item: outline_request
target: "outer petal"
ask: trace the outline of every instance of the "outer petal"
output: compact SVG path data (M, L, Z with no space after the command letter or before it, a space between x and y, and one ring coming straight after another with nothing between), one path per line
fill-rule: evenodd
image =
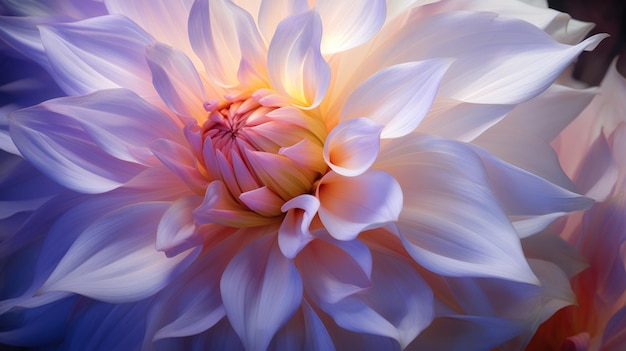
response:
M123 208L101 218L83 232L72 245L40 290L40 293L55 291L69 291L103 301L115 303L132 302L151 296L170 282L171 277L187 265L197 255L197 251L167 259L164 254L154 249L156 226L167 207L166 203L157 203L140 204Z
M51 73L68 94L73 95L87 94L97 90L122 87L130 89L144 96L154 95L150 85L150 73L144 57L144 48L152 42L150 36L134 23L125 17L117 16L102 16L68 24L49 25L40 27L42 41L52 68Z
M324 325L316 313L306 301L305 301L294 317L279 331L270 346L270 350L285 351L299 350L308 351L334 351L335 349L333 342Z
M148 145L159 138L182 139L182 134L174 122L166 115L131 92L123 90L108 90L81 97L72 97L55 99L34 107L18 111L11 115L10 131L13 139L23 155L43 172L63 185L79 191L92 193L107 191L119 186L144 169L140 164L154 164L154 159Z
M265 350L276 332L290 319L300 305L302 297L302 282L299 274L294 264L283 256L272 236L265 236L250 244L237 255L230 263L222 275L221 286L222 298L228 318L247 350Z
M344 176L358 176L367 170L374 162L378 154L380 143L380 134L384 127L366 118L356 118L340 124L334 128L329 134L324 144L323 154L325 162L337 173Z
M145 317L150 301L142 301L134 304L111 304L96 302L91 302L86 306L76 305L67 327L66 336L59 349L72 350L89 350L102 351L120 349L138 349L142 340L142 332L145 327Z
M342 328L361 333L367 333L395 338L403 349L424 329L431 323L433 316L433 295L428 285L424 282L411 263L391 252L380 249L374 249L373 254L372 288L345 298L333 304L322 304L321 306Z
M328 173L321 179L316 192L316 196L320 201L319 215L322 222L330 234L338 240L351 240L357 237L363 230L372 229L397 220L402 208L402 201L403 195L400 186L392 176L379 170L369 170L357 177L345 177L333 172Z
M324 54L332 54L338 52L347 50L366 42L372 38L384 24L386 16L386 4L385 0L369 0L347 1L338 2L331 0L318 0L315 6L320 15L324 29L324 34L321 45L321 49Z
M368 247L360 240L342 241L322 237L311 242L300 254L295 261L303 277L303 282L308 296L317 304L324 303L333 304L353 294L364 291L371 287L372 256Z
M153 85L163 100L169 108L180 116L190 119L199 119L206 118L207 113L204 108L204 104L207 100L202 82L193 64L185 54L177 50L162 44L157 43L147 48L147 56L148 64L152 72Z
M480 158L462 144L432 137L418 136L411 139L397 139L387 144L375 166L389 172L400 184L404 193L404 207L398 221L400 236L406 248L416 261L430 270L443 275L497 277L532 283L538 283L524 257L518 236L507 218L491 188ZM525 183L512 185L516 187L533 186Z
M320 50L320 46L322 31L322 25L319 15L314 10L305 13L289 17L279 24L269 46L268 53L268 69L270 82L275 90L294 99L299 105L309 108L316 107L324 97L330 81L330 68L322 56Z
M241 238L237 236L231 236L231 238L205 253L155 298L148 316L149 323L144 342L144 349L150 349L152 342L164 338L183 337L198 334L212 327L224 317L225 313L219 288L219 281L227 265L243 244Z
M523 21L499 18L487 13L453 12L430 16L428 12L414 11L411 18L399 32L385 33L388 38L378 47L374 48L374 54L368 57L366 64L356 67L358 74L372 74L381 67L409 61L415 61L433 57L450 57L455 59L446 74L441 84L440 95L467 102L480 103L513 104L528 100L545 90L572 61L580 52L593 48L604 36L594 36L575 46L564 45L557 42L544 32L530 24Z
M356 89L348 99L342 112L341 120L345 120L365 116L384 126L381 137L386 138L401 137L413 131L422 120L429 110L437 92L441 79L452 62L445 59L432 59L426 61L403 63L386 68L376 73Z
M240 81L239 73L241 69L251 67L257 71L264 69L265 48L252 17L244 10L228 0L195 0L189 18L189 36L193 48L204 64L206 72L220 85L226 87L236 86Z

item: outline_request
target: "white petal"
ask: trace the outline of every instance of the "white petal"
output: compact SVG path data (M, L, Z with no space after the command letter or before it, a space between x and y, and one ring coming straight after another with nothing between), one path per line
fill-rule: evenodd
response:
M356 176L361 174L367 170L374 162L378 154L380 143L380 136L383 126L366 118L355 118L342 123L332 129L324 143L324 147L323 151L324 159L331 169L337 173L344 176Z
M322 31L322 25L318 12L310 11L305 13L289 17L279 24L269 46L268 53L268 69L270 82L275 90L294 99L296 103L304 107L311 108L316 107L324 97L330 81L330 69L320 52L320 46Z
M395 139L384 147L375 166L388 172L399 182L404 194L404 207L398 221L401 239L406 248L416 261L428 269L443 275L496 277L532 283L537 282L524 257L518 237L492 190L481 159L463 144L433 137L415 135L412 139ZM515 183L514 187L521 189L523 185Z
M155 202L140 204L123 208L97 220L78 237L40 290L40 294L50 291L69 291L103 301L114 303L132 302L151 296L168 284L176 273L188 265L198 252L192 251L169 259L161 252L154 250L157 225L167 206L166 203Z
M343 121L358 117L367 117L384 126L381 136L383 138L393 138L403 136L411 132L417 127L429 110L437 92L441 79L452 62L446 59L432 59L424 61L403 63L386 68L376 73L356 89L348 99L341 113L341 120Z
M473 140L494 125L503 119L507 113L513 109L514 105L484 104L476 104L461 102L449 99L441 99L435 101L425 120L420 123L418 130L423 133L432 135L436 135L450 139L468 142Z
M207 113L204 108L204 104L207 100L205 91L199 76L193 64L185 54L177 50L162 44L158 43L149 46L146 50L146 56L148 64L152 72L153 85L163 100L170 109L179 115L191 119L201 120L206 117Z
M315 240L308 244L297 257L295 261L303 278L303 283L307 293L316 304L324 303L333 304L342 299L371 287L372 256L369 249L362 241L355 240L343 242L325 238Z
M195 233L196 227L194 219L192 214L194 209L198 207L202 201L202 196L192 195L180 199L171 204L161 219L157 228L155 248L160 251L164 251L169 258L177 255L201 244L200 238Z
M340 240L351 240L357 237L361 231L382 226L387 223L397 220L402 207L403 192L395 179L385 172L371 169L356 177L345 177L333 172L328 173L321 179L316 192L316 196L320 201L319 216L325 227L332 236Z
M281 208L282 212L287 212L278 232L278 243L282 253L288 258L293 259L313 238L309 231L310 224L315 216L319 207L319 200L315 197L307 194L303 194L292 199L284 204Z
M265 236L250 244L239 253L230 263L222 276L221 285L222 299L229 320L245 346L249 350L265 350L276 332L290 319L300 305L302 298L302 282L299 274L293 262L284 257L276 243L271 236Z
M430 324L433 318L433 293L415 269L412 263L397 255L388 251L380 249L373 251L372 287L356 294L345 298L333 304L321 304L322 309L334 318L339 326L358 333L366 333L390 337L398 341L401 348L405 348L416 336Z
M190 44L188 34L187 24L193 0L103 0L109 13L123 15L129 18L140 26L157 40L182 51L192 59L196 67L200 67L201 63L195 56Z
M445 13L433 16L426 16L417 10L409 22L374 51L365 65L359 66L357 71L361 74L370 74L379 67L410 61L415 61L433 57L449 57L455 59L441 83L439 95L467 102L480 103L511 104L525 101L537 95L550 86L562 71L584 50L592 49L604 36L594 36L575 46L563 45L553 40L549 35L532 25L523 21L500 18L488 13L455 12Z
M263 36L267 42L270 42L279 23L284 19L292 15L296 15L305 12L310 9L306 0L263 0L261 2L258 19L258 25Z
M152 42L149 35L133 22L123 16L102 16L68 24L45 25L40 27L41 38L52 67L51 73L56 80L61 82L67 93L71 95L79 95L91 93L97 90L122 87L127 88L143 96L149 96L153 95L150 82L150 73L144 57L144 48Z
M369 0L347 1L338 2L331 0L318 0L315 5L316 10L319 12L324 30L321 47L324 54L332 54L338 52L347 50L364 43L371 39L375 35L385 22L386 14L386 4L385 0Z
M265 48L252 17L244 10L228 0L195 0L189 18L189 36L193 48L204 64L205 69L212 79L225 88L235 86L240 82L239 71L248 66L257 71L264 70L265 66L264 56Z

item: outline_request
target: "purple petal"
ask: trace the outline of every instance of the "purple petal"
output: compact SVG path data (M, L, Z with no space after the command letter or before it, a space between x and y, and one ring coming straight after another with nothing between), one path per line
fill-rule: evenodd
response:
M228 318L247 350L265 350L276 332L290 319L300 305L302 297L302 281L294 263L285 258L271 236L265 236L250 244L237 255L230 263L224 272L221 282L222 299Z

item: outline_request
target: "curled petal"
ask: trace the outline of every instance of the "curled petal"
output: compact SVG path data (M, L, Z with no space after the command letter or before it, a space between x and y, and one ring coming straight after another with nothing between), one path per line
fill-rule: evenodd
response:
M431 59L426 61L410 62L396 65L383 69L372 76L357 88L348 99L341 113L341 120L343 121L358 117L367 117L384 126L381 136L383 138L394 138L403 136L411 132L417 127L429 110L437 92L441 79L446 72L452 61L447 59Z
M111 303L120 303L136 301L151 296L169 283L175 274L186 267L197 255L199 251L191 251L169 259L162 253L154 249L157 225L167 207L167 203L153 202L128 206L107 215L96 221L78 237L41 288L39 294L54 291L68 291Z
M268 70L270 82L275 90L296 100L297 104L307 108L315 108L325 96L330 80L330 68L322 56L320 50L320 46L322 31L322 23L316 11L309 11L305 13L288 17L279 24L268 50Z
M247 350L265 350L276 332L286 323L297 310L302 300L302 280L293 262L284 257L272 236L264 236L251 243L232 259L223 274L220 285L223 303L229 320L242 341Z
M262 225L273 221L273 218L264 217L254 212L247 210L235 200L227 189L223 182L219 181L213 181L207 186L204 202L192 212L196 221L201 224L208 224L212 223L235 227L249 227Z
M351 240L357 237L361 231L382 226L387 223L397 220L402 208L403 195L400 186L393 177L383 171L370 169L357 177L345 177L333 172L328 173L321 179L317 189L316 195L320 202L319 217L330 234L338 240Z
M324 29L324 34L322 38L321 49L324 54L332 54L338 52L347 50L364 43L371 39L379 30L385 22L386 14L386 0L369 0L347 1L338 2L331 0L318 0L315 6L320 15Z
M281 250L285 257L293 259L313 238L309 231L310 225L319 207L319 200L315 197L307 194L303 194L285 203L281 208L282 212L287 212L278 232L278 243Z
M254 21L250 14L229 0L195 0L189 18L189 36L193 49L203 62L206 71L214 81L224 87L237 86L240 82L239 72L250 67L258 71L265 69L265 48Z
M173 203L165 212L159 223L156 234L156 242L155 246L157 250L165 252L168 257L172 257L201 244L200 238L195 234L196 226L192 214L194 209L198 207L202 201L202 197L196 195L192 195L180 199Z
M380 137L383 126L366 118L357 118L342 123L337 126L330 132L324 145L324 159L333 171L344 176L356 176L361 174L367 170L374 162L378 154L380 143Z

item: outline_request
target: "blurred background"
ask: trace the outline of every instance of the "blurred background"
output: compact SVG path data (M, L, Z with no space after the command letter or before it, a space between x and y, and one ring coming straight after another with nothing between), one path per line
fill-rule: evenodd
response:
M626 77L626 0L548 0L549 6L557 10L568 13L574 18L582 21L595 23L596 26L589 35L597 33L607 33L612 36L603 40L594 51L581 53L574 70L574 77L591 85L599 85L608 67L614 58L619 55L618 70L622 75Z

